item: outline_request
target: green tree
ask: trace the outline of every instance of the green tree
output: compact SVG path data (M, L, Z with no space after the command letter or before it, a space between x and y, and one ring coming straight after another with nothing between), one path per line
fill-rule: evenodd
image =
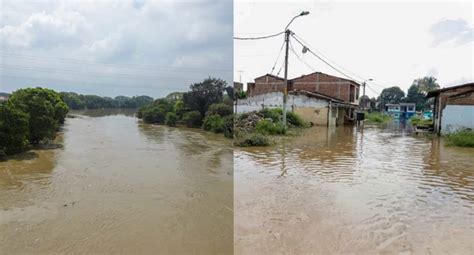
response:
M176 126L178 119L177 115L176 114L172 112L168 112L166 115L165 122L166 125L174 127Z
M416 105L416 109L419 110L423 110L427 101L424 94L421 92L420 91L418 86L414 84L412 85L411 85L407 92L407 95L404 101L410 103L415 103Z
M226 87L226 82L220 79L212 78L208 78L203 81L204 82L192 84L190 87L191 91L183 94L183 101L186 107L193 111L197 111L201 114L201 118L205 115L210 105L216 103L221 102L223 98L223 93Z
M0 104L0 155L5 154L9 155L10 154L17 153L25 149L28 143L29 123L27 114L18 110L14 108L10 101L6 103Z
M183 122L189 127L201 127L202 123L202 118L201 114L197 111L193 111L189 112L186 112L183 116Z
M78 110L83 109L85 108L85 104L81 98L77 93L71 92L61 92L60 95L62 99L70 109Z
M404 91L401 90L399 86L396 86L392 87L383 89L379 97L379 101L383 110L386 104L396 104L401 102L405 95Z
M21 89L14 92L9 99L9 101L13 107L29 115L29 139L30 143L36 144L45 139L54 139L55 136L60 124L63 123L68 112L68 108L61 98L59 94L52 90L41 88L29 88L25 89Z
M441 88L437 82L437 79L433 77L429 76L427 76L425 77L413 80L413 85L417 86L419 92L426 96L426 94L430 91Z
M226 116L233 114L233 109L231 105L229 105L222 103L217 103L209 106L208 110L206 113L206 115L213 115L215 114L223 117Z
M175 105L174 103L173 110L174 112L178 118L178 119L182 119L183 115L186 111L184 103L182 100L176 100Z

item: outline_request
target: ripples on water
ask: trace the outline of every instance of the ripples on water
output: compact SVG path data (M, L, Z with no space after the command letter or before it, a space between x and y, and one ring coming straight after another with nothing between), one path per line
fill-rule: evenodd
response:
M293 138L282 138L275 147L241 149L235 150L236 216L237 254L258 251L263 253L280 252L294 253L316 251L334 253L350 253L393 252L446 254L444 252L468 254L474 250L471 242L474 237L473 220L474 190L474 150L465 148L445 147L441 139L414 136L405 130L394 127L383 129L369 126L364 128L342 127L330 130L319 127L306 130L303 135ZM262 239L262 243L251 249L250 236ZM259 222L244 222L254 215ZM293 230L300 227L301 231Z

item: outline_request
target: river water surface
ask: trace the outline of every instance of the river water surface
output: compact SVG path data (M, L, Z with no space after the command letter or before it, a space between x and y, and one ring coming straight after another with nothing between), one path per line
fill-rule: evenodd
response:
M281 139L273 147L234 149L235 212L235 254L474 254L474 149L446 147L441 139L414 136L405 129L395 125L387 128L371 127L340 127L331 129L316 127L305 130L301 136Z
M131 113L117 112L89 111L80 113L77 118L67 119L62 133L56 141L64 147L56 149L33 150L0 162L0 254L227 254L231 254L233 249L233 192L232 167L233 163L232 142L220 136L193 129L170 128L140 123Z

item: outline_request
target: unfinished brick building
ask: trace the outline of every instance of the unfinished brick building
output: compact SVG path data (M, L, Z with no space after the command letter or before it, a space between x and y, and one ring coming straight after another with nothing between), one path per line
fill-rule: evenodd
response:
M360 84L354 81L348 79L342 78L319 72L315 72L294 79L288 80L288 91L303 91L323 94L343 101L344 102L358 105L359 101L359 94ZM254 83L248 83L248 96L260 95L272 92L284 92L284 79L275 75L267 74L256 78Z

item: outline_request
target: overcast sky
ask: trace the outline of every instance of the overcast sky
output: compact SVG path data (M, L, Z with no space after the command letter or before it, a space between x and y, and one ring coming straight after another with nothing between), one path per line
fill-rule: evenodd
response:
M290 29L307 43L310 49L318 52L337 65L339 69L357 80L373 78L375 83L370 83L366 93L373 97L385 87L399 86L406 92L414 79L428 75L435 76L442 87L456 85L473 81L473 6L471 1L459 2L387 2L370 2L348 1L343 2L325 1L247 1L235 0L234 35L241 37L248 37L272 34L282 31L291 18L303 11L311 11L310 15L300 17L293 22ZM249 41L234 41L234 77L238 81L241 73L242 81L246 83L266 73L270 73L280 50L284 35L272 39ZM289 79L315 70L344 77L308 53L302 54L302 47L292 39L293 49L306 64L296 58L290 49ZM283 62L282 53L273 73L277 73Z
M190 0L186 1L108 0L58 0L54 1L38 0L0 0L0 59L0 91L10 92L22 87L33 86L49 87L59 91L72 91L80 93L108 96L126 95L130 96L143 94L158 97L164 96L173 91L186 91L191 83L200 81L209 76L219 77L230 83L233 79L233 4L231 0Z

